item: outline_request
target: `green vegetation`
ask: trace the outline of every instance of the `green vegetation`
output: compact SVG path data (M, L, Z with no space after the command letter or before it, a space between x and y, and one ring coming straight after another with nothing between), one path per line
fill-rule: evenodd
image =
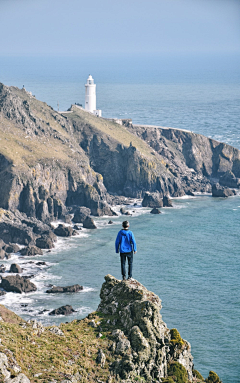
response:
M170 330L171 339L171 343L173 346L178 345L181 347L185 344L184 340L181 338L180 334L177 329L174 328Z
M200 383L205 382L204 378L202 376L199 372L200 371L194 370L193 371L193 377L195 377L197 383L198 382Z
M219 377L214 371L210 371L209 374L208 378L204 381L207 383L222 383Z
M172 378L174 382L179 383L188 383L188 375L186 370L184 366L181 364L177 362L173 362L168 365L168 376ZM168 382L170 383L172 381Z

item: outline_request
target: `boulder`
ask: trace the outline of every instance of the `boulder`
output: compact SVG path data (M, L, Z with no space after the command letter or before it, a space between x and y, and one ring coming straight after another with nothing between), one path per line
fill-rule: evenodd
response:
M74 312L76 311L71 307L73 306L67 305L63 306L62 306L50 312L48 315L69 315L73 313Z
M29 246L26 247L20 250L20 254L24 256L28 256L41 255L43 254L42 250L39 248L38 247L29 245Z
M4 259L6 254L4 250L2 249L0 249L0 259Z
M26 278L22 277L17 274L16 276L12 276L2 277L2 280L0 286L2 288L8 292L12 292L23 293L33 292L37 290L37 287L31 282Z
M110 220L108 223L109 224L113 224L113 221Z
M74 225L73 229L78 231L81 230L83 229L79 226L77 225Z
M143 207L148 207L155 208L153 207L159 208L163 207L163 202L160 193L157 192L153 193L146 192L143 199L142 204Z
M5 273L6 269L6 268L2 263L0 266L0 273Z
M10 244L4 246L3 249L6 253L16 253L20 251L20 247L17 245L12 243L8 243Z
M83 227L89 229L97 229L97 227L93 219L89 216L87 216L84 221L83 223Z
M47 264L47 263L43 261L40 261L35 264L38 266L46 266Z
M122 207L120 208L120 212L123 216L124 215L126 214L126 210Z
M90 215L91 214L91 210L89 208L85 207L78 207L74 214L74 216L72 220L75 223L83 223L86 217Z
M54 286L50 289L45 292L49 293L72 293L77 292L81 290L83 290L83 286L81 286L77 284L74 284L76 285L62 287L58 286Z
M149 212L152 214L161 214L161 212L158 208L154 208Z
M39 238L37 238L36 242L36 246L41 249L50 249L54 247L54 244L52 238L50 236L43 234L45 235L43 235Z
M72 236L73 232L73 231L72 227L63 225L64 224L59 224L57 228L54 231L54 233L58 236L64 237L68 237Z
M163 207L173 207L172 201L169 197L165 196L163 198Z
M22 273L22 269L21 268L18 264L14 263L15 264L11 264L9 272L10 271L12 273Z
M224 197L224 198L235 195L236 194L235 191L232 190L226 187L220 186L219 183L216 183L212 185L212 196L215 197Z

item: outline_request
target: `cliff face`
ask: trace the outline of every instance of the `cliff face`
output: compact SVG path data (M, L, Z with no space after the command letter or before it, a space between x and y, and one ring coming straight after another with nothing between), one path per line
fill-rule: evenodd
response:
M0 150L1 154L0 159L1 185L0 206L5 209L13 210L17 209L31 217L35 217L43 221L60 218L65 213L65 206L74 204L79 205L84 205L92 209L92 213L96 214L98 209L106 198L106 189L103 184L101 175L97 174L90 166L88 157L75 140L71 125L67 120L44 103L38 101L23 89L9 88L1 84L0 89L0 129L1 133Z
M90 314L85 319L62 323L59 327L55 326L45 327L37 320L25 322L14 314L0 305L0 327L1 331L0 354L0 376L2 381L10 383L23 382L29 382L90 383L96 382L113 383L130 383L134 382L163 383L222 383L217 375L211 371L208 379L204 379L198 371L193 369L193 360L190 344L182 338L176 329L168 329L160 314L161 300L137 281L120 281L110 275L106 275L100 294L101 300L98 311Z
M119 375L121 379L129 379L131 382L135 376L140 376L145 378L147 382L157 381L168 376L168 365L172 363L179 363L186 369L189 381L193 381L193 358L191 354L191 345L186 341L181 339L179 333L175 330L179 336L179 340L174 338L174 332L171 333L162 319L160 312L162 307L160 298L153 293L149 291L137 281L125 282L121 282L109 275L107 275L100 294L101 302L97 311L109 316L109 322L113 324L117 329L112 332L112 336L114 341L112 348L117 356L117 360L113 362L111 369L115 375Z
M24 89L0 85L0 168L1 180L0 207L13 211L17 209L31 217L35 217L45 222L62 217L66 212L66 207L73 205L83 205L89 207L93 215L112 214L108 205L112 200L110 193L132 197L141 197L145 191L159 191L160 195L182 196L187 193L211 191L211 180L221 178L222 186L229 182L240 186L240 152L232 147L193 133L174 129L133 126L124 127L111 121L93 116L77 106L72 106L68 113L59 114L45 103L39 101Z

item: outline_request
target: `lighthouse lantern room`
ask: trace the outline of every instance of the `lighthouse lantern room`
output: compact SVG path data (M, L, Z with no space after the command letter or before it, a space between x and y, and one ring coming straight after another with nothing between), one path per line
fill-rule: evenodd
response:
M101 115L101 110L97 110L96 107L96 84L94 84L94 80L92 76L90 74L85 85L85 110L94 114L100 117Z

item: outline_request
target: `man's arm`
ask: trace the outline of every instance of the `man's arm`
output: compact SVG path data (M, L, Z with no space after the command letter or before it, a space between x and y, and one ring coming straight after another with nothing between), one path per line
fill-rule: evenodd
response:
M115 247L116 253L119 253L119 249L121 237L120 232L119 232L116 239L115 243Z
M135 239L133 233L132 234L131 242L133 246L133 250L135 254L137 251L137 247Z

